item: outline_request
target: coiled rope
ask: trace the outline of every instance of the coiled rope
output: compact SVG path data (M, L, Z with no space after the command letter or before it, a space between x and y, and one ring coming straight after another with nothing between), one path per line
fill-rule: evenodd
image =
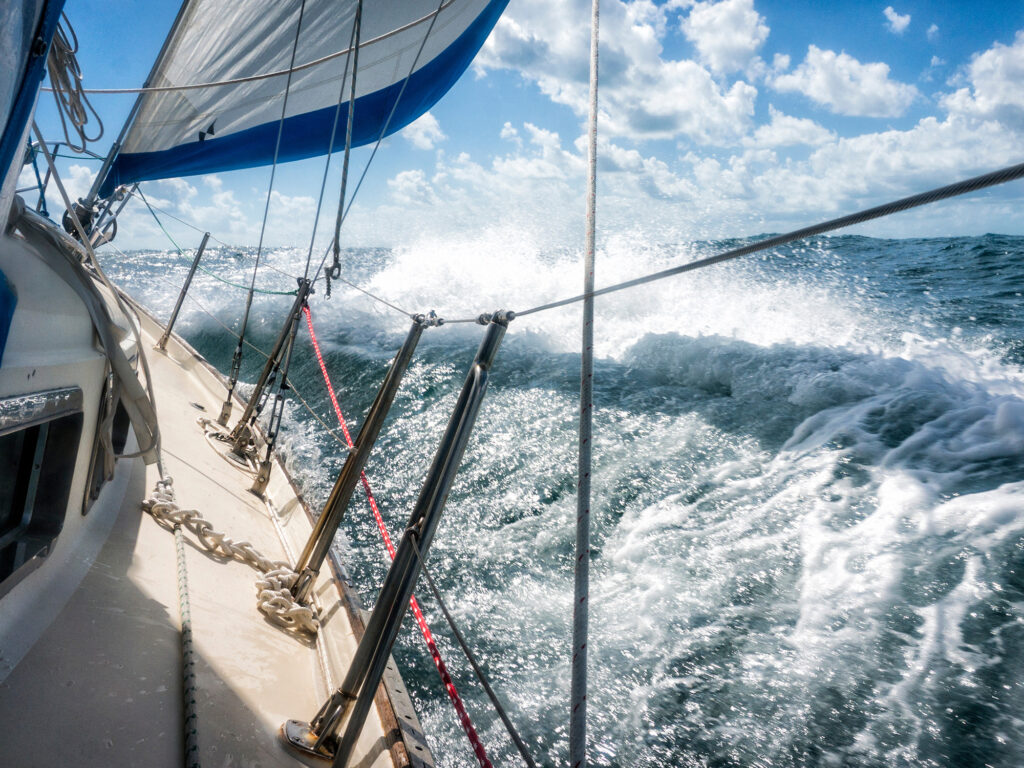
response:
M430 629L414 595L410 600L410 605L421 633L450 700L455 709L461 726L471 744L472 748L481 768L493 768L485 749L467 712L434 639ZM310 311L308 306L303 308L315 354L340 426L350 449L354 446L347 424L341 410L323 358L315 332ZM396 551L390 535L373 494L365 472L361 472L360 478L375 520L390 559L394 559Z
M47 58L47 65L58 115L63 129L66 144L73 152L80 153L85 151L87 143L97 141L103 136L104 130L102 121L82 87L82 72L76 57L78 46L77 37L66 16L62 11L61 21L57 26ZM86 127L90 121L90 113L97 126L96 136L89 136ZM76 144L71 138L71 132L77 135L80 143Z
M194 509L181 509L176 502L172 477L162 477L157 483L153 494L141 505L158 523L172 530L176 527L187 529L206 550L219 556L240 561L261 572L262 576L256 581L258 609L271 621L282 628L316 634L320 625L319 619L310 607L296 603L289 590L298 576L287 562L271 560L260 553L247 541L236 541L216 529Z

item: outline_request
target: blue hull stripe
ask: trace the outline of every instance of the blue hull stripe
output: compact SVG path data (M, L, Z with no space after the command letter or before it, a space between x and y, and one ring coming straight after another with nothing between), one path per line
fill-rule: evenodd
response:
M263 124L219 138L213 137L160 151L122 154L117 157L100 190L101 197L109 196L117 186L138 181L248 168L272 163L278 128L277 121ZM445 50L411 76L388 130L389 135L408 125L428 110L452 87L472 61L505 8L509 0L492 0L471 25ZM325 155L337 106L331 105L322 109L285 118L278 161L289 161ZM402 87L402 80L388 87L356 99L352 146L360 146L376 141ZM344 108L334 148L344 147Z

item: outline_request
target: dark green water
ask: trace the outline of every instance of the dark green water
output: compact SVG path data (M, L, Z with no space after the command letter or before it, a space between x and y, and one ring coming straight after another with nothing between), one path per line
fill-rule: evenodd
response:
M774 257L718 267L598 301L597 328L594 560L592 568L590 730L594 764L613 766L1018 766L1024 759L1024 237L901 240L838 237L780 250ZM501 350L488 397L429 559L450 606L540 762L565 765L572 583L578 308L515 320ZM578 292L575 256L480 243L347 253L344 274L408 309L468 317L500 306L518 309ZM462 325L427 331L367 471L393 533L402 530L479 339L479 327ZM338 285L330 301L319 291L310 304L343 410L358 425L406 329L404 318ZM441 766L476 764L410 618L396 652ZM311 502L321 504L343 459L334 441L302 407L289 403L283 449ZM106 257L111 275L162 316L168 314L188 265L169 252ZM495 764L514 765L518 758L426 593L420 600ZM364 498L353 504L337 542L368 605L385 574L386 558ZM730 243L608 248L599 257L599 286L706 254ZM222 371L229 364L233 341L219 324L188 301L179 330ZM327 420L331 409L304 329L292 377L301 395ZM194 294L223 324L237 325L244 294L200 273ZM267 348L290 300L257 298L252 342ZM222 276L243 282L252 266L247 254L212 251L207 265ZM269 261L286 271L301 272L302 253L276 250ZM279 273L262 272L261 286L290 287ZM243 373L251 382L258 361L249 356Z

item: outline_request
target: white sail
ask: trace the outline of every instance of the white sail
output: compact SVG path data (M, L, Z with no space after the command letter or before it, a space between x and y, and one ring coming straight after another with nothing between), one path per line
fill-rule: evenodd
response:
M149 90L140 97L137 114L100 192L106 195L117 185L141 180L250 167L273 162L293 48L299 31L278 158L279 162L327 153L339 99L347 102L352 74L351 62L343 85L357 0L306 0L301 16L299 1L268 3L263 0L192 0L183 10L150 79ZM389 134L412 122L434 104L468 67L509 0L403 0L375 0L364 4L359 48L353 146L376 141L383 131ZM344 144L347 110L342 107L334 147Z

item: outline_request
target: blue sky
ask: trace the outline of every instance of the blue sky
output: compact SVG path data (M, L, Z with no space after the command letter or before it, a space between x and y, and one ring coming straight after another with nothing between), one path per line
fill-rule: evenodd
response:
M810 2L806 0L636 1L605 0L602 4L602 65L599 229L603 237L626 234L654 242L753 234L800 226L1024 160L1024 2ZM503 227L529 231L540 248L577 244L582 230L588 0L513 0L473 67L430 114L389 140L378 155L347 226L348 243L397 245ZM175 2L68 0L66 11L81 40L80 56L86 87L129 87L141 84L177 9ZM161 206L232 243L255 244L270 171L266 168L145 184L144 189ZM1019 184L857 229L886 237L1024 232L1024 187ZM278 171L268 243L300 246L308 242L323 159L284 164ZM120 247L167 247L162 234L138 211L127 211ZM96 95L93 100L108 126L99 151L107 149L134 97ZM82 193L95 163L62 161L70 186ZM42 95L38 117L48 137L59 133L49 95ZM368 154L364 149L353 157L358 171ZM172 232L187 239L187 230L172 224Z

